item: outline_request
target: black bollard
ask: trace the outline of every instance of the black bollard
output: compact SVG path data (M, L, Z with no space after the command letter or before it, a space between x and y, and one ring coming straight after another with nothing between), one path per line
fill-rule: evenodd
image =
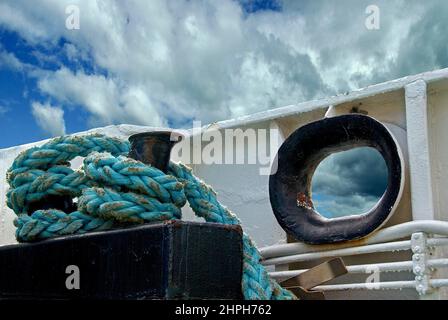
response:
M129 137L129 141L131 145L131 149L129 153L129 157L157 168L164 172L165 172L169 163L171 151L172 147L177 143L180 142L183 136L173 131L155 131L153 132L149 132L136 134Z

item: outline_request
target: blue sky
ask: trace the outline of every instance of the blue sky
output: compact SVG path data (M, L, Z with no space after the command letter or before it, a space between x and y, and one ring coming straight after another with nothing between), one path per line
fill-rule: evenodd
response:
M444 0L420 1L416 0L376 1L380 17L379 29L369 30L365 25L367 8L372 2L365 0L264 0L153 0L149 1L87 0L2 0L0 7L0 149L101 126L123 123L152 126L191 127L193 120L200 120L204 124L341 93L412 74L448 67L448 2ZM342 175L352 163L343 157L323 166L316 189L325 197L319 200L330 205L328 196L331 190L346 190L344 196L350 197L350 210L363 208L379 192L370 190L356 194L343 186L351 186L352 190L361 190L363 179L346 175L334 180L336 170ZM350 156L361 164L369 159L377 159L372 166L381 169L380 159L367 152L360 151ZM73 10L66 11L72 4L79 10L79 28L67 28L67 20L73 18ZM333 200L342 196L333 192ZM379 179L371 181L380 186ZM331 188L327 188L328 181L332 181Z
M48 138L48 133L42 130L37 124L35 119L30 111L30 105L31 101L52 101L51 97L46 96L39 91L36 86L37 83L36 78L32 77L21 71L13 70L6 68L0 68L0 105L3 111L1 116L2 130L5 133L0 140L0 148L12 146ZM62 64L72 69L76 68L61 55L59 62L45 61L36 57L39 54L57 56L59 46L49 50L44 47L32 45L23 40L17 32L4 29L0 29L1 47L4 51L12 53L23 63L40 68L54 71ZM82 108L75 109L74 108L65 110L66 124L67 128L67 132L77 132L87 129L86 122L87 115Z

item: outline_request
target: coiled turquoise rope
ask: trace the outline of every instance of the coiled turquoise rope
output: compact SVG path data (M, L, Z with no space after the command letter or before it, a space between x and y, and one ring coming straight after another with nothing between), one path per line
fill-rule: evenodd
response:
M181 219L181 209L188 201L195 214L210 222L229 224L240 224L239 219L228 209L219 202L213 189L191 173L191 169L181 164L169 163L169 174L135 160L126 157L129 151L129 142L101 135L65 136L54 139L39 147L35 147L22 152L14 161L7 173L7 180L10 186L7 195L7 204L17 215L15 221L17 241L26 242L64 235L77 234L119 227L121 223L141 223L174 219ZM260 262L261 256L250 238L244 233L242 242L244 247L242 290L246 299L296 299L290 291L284 289L271 279ZM48 195L70 196L78 199L78 210L69 214L54 209L29 212L29 204ZM71 170L68 162L78 156L85 157L83 167L79 170Z

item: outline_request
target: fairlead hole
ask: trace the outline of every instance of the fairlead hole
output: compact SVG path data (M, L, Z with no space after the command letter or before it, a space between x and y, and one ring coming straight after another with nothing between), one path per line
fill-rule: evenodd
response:
M330 155L320 162L313 175L311 189L311 200L316 211L325 218L333 219L353 215L360 215L369 212L379 201L387 188L388 178L388 171L386 163L380 152L373 148L369 147L358 147L345 151L337 152Z

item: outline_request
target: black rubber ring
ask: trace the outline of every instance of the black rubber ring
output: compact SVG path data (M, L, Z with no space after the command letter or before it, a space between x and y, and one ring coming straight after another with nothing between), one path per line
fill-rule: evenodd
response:
M357 114L351 114L324 119L310 123L299 128L287 138L280 148L277 154L278 167L276 171L270 176L269 183L270 202L274 213L279 223L285 231L300 241L312 244L332 243L358 239L364 237L377 229L386 222L395 206L400 194L402 179L402 164L400 156L400 150L395 141L385 126L371 117ZM311 196L311 181L315 170L320 162L330 154L336 152L343 151L362 146L372 147L379 151L386 163L388 170L388 182L386 190L377 204L367 213L331 219L324 218L312 207Z

